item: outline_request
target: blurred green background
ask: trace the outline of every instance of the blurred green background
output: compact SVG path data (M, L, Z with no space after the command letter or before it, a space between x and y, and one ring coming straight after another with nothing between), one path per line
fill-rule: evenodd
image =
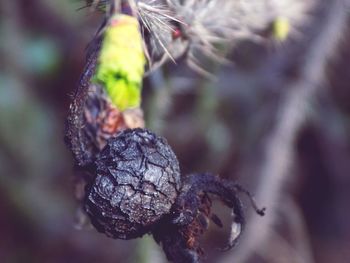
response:
M86 226L78 230L79 205L74 196L74 177L72 156L63 143L64 123L70 99L84 65L87 44L92 38L102 18L95 14L89 13L87 9L77 11L83 2L46 0L28 1L21 0L9 1L2 0L0 4L0 234L0 262L166 262L160 250L150 238L128 241L112 240ZM147 126L166 137L178 155L183 174L208 171L226 178L238 180L254 192L259 190L259 171L263 168L264 150L280 121L278 117L290 83L299 79L302 60L313 48L308 46L314 34L323 30L322 23L313 23L300 30L305 36L281 45L268 44L260 45L248 40L238 44L231 56L236 64L222 67L211 66L217 79L213 82L189 70L184 63L168 64L145 79L143 107ZM264 245L264 253L256 251L246 262L350 262L350 211L349 207L350 167L350 72L349 31L345 30L342 44L334 50L335 56L327 65L326 79L313 95L306 111L308 116L296 133L293 151L295 160L288 170L285 182L282 187L282 198L276 201L281 208L285 207L283 200L291 200L299 208L278 214L274 238ZM208 262L216 262L223 254L211 248L223 245L226 236L224 231L213 229L203 239ZM296 251L301 242L310 257L302 259L290 256L290 251ZM296 227L288 222L288 213L298 214L301 220ZM324 7L312 14L314 19L321 19L328 10ZM273 251L277 240L285 240L285 250ZM297 239L291 238L297 231L302 232ZM224 213L217 206L218 213Z

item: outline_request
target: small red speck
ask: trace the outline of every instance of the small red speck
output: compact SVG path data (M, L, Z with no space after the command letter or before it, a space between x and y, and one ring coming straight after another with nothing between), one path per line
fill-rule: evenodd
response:
M182 36L182 33L180 29L178 28L174 30L172 34L173 39L176 39Z

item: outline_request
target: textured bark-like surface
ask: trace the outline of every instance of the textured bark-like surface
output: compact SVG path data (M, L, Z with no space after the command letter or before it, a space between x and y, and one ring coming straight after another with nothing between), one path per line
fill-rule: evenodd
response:
M184 215L173 209L171 216L159 223L156 229L152 233L154 238L157 243L161 244L164 251L169 261L177 263L179 262L184 263L196 263L200 262L200 258L203 256L204 252L199 243L199 239L204 233L208 229L212 203L208 195L203 193L195 197L196 198L192 202L193 207L187 209L182 212L187 215ZM173 218L182 215L186 217L186 222L179 222ZM195 209L195 211L191 210Z
M88 189L85 204L85 209L95 227L100 231L113 238L128 239L139 237L146 233L151 231L153 225L169 212L176 199L181 187L179 164L175 155L165 140L146 130L140 129L124 130L116 137L110 139L96 161L97 175L94 182Z
M91 79L94 75L97 62L98 53L101 45L101 40L96 40L96 44L93 45L87 57L86 65L82 74L77 88L73 97L72 102L70 106L65 129L65 141L68 146L71 150L75 159L76 166L83 167L90 165L95 155L92 145L88 143L88 139L84 131L85 122L84 117L84 111L85 107L89 94L89 90L91 83Z
M211 220L217 226L222 227L222 223L218 216L211 212L212 202L210 194L219 198L228 208L232 209L233 219L231 226L231 231L227 246L223 249L230 249L236 244L242 232L245 223L242 204L237 194L241 190L240 186L231 182L210 174L193 174L183 178L183 185L174 205L172 207L171 213L169 217L161 221L158 225L152 232L155 241L161 245L169 261L177 263L198 263L203 255L203 251L200 245L200 236L207 230Z

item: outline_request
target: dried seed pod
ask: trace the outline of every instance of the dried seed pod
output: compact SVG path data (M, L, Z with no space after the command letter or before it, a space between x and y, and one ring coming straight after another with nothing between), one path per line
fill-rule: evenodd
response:
M114 138L109 139L107 144L98 157L96 163L96 177L93 183L88 188L85 203L85 210L90 217L93 225L100 231L113 238L128 239L139 237L152 230L152 228L164 215L168 214L179 193L181 186L179 165L176 157L166 140L144 129L124 130Z

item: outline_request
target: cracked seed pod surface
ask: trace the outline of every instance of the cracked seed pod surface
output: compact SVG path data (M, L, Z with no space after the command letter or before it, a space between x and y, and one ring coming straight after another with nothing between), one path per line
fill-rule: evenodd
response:
M115 137L108 140L107 144L98 157L96 163L97 176L87 192L85 203L85 210L90 217L93 225L100 231L113 238L128 239L139 237L150 231L157 221L169 212L178 195L181 186L179 165L176 157L166 140L145 129L129 129L120 133Z

